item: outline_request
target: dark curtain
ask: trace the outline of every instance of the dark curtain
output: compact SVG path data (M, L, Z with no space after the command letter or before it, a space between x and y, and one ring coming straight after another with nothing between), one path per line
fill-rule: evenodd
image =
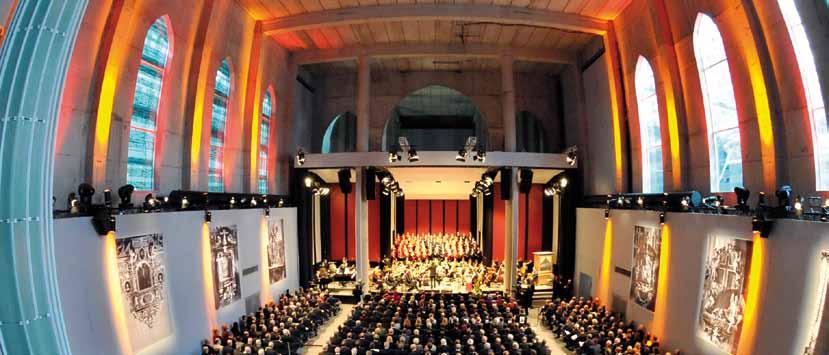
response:
M299 264L299 277L300 285L304 287L308 287L312 277L312 252L310 240L313 234L313 217L312 212L313 196L310 190L304 187L303 179L305 173L304 169L300 170L292 167L290 177L291 194L292 198L297 204L297 230L298 244Z
M380 193L379 207L380 211L380 251L381 259L389 255L391 246L390 242L391 228L391 196Z
M553 224L554 202L554 197L545 195L544 193L542 201L542 251L552 251L553 245L553 230L554 226Z
M573 170L567 172L566 176L570 183L561 195L560 208L559 240L558 247L558 257L557 266L559 275L572 280L574 276L576 237L576 211L579 202L583 197L583 183L580 171Z
M330 260L331 238L331 202L330 195L321 196L320 203L320 216L321 230L320 234L321 252L321 258L324 260Z
M483 206L483 247L482 245L483 253L483 258L486 265L491 265L492 259L493 222L494 198L494 193L484 197Z
M469 208L470 213L469 218L470 222L470 231L472 235L476 237L478 235L477 224L477 198L470 196L469 198L470 206L470 210Z
M405 233L405 196L397 196L396 199L396 229L395 233L398 235L401 235Z

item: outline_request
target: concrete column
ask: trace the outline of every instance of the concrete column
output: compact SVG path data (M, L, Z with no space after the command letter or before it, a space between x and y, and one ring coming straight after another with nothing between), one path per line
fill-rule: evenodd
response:
M394 237L396 233L397 228L396 223L396 211L397 207L396 204L397 199L395 195L390 196L390 214L389 233L390 233L387 237L389 241L390 248L393 248Z
M366 175L362 168L357 168L356 175L356 185L354 189L355 207L355 222L356 256L357 280L363 282L363 290L368 290L369 252L368 227L368 203L366 199L365 184Z
M504 151L511 152L515 152L517 147L516 126L515 97L514 79L513 68L514 58L508 54L501 57L501 86L502 112L504 139Z
M0 309L0 353L19 355L52 354L60 355L71 354L69 338L65 327L56 269L52 206L52 188L54 176L54 147L62 94L70 57L87 4L87 0L29 0L21 3L17 9L0 50L0 85L3 89L0 98L0 190L5 198L0 199L0 261L3 271L0 275L0 300L4 304ZM114 234L102 238L114 243Z
M553 237L552 246L551 250L553 253L554 262L558 261L557 260L558 254L559 229L560 221L560 210L561 198L559 194L553 195Z
M312 259L314 263L320 262L322 258L321 239L321 216L320 212L321 202L321 196L317 195L314 195L313 202L313 224L314 228L313 241L313 257Z
M370 84L371 76L369 58L361 55L358 60L357 105L356 114L357 118L356 127L356 148L358 152L367 152L369 149L370 125L369 127L370 113Z
M483 230L484 198L483 194L478 194L475 201L476 203L476 217L477 235L476 237L478 241L479 245L483 251Z
M504 221L505 229L504 254L505 272L504 277L505 289L510 292L512 286L515 282L516 263L518 246L518 233L519 203L518 180L518 169L512 166L512 177L510 181L506 181L502 178L502 188L510 188L512 193L509 200L505 201L505 212Z
M294 111L296 81L296 77L298 70L298 66L289 58L286 62L285 75L277 82L278 88L278 95L276 95L277 104L276 108L277 112L277 119L272 121L276 127L278 148L277 149L277 172L274 180L275 188L270 190L278 194L288 194L290 190L290 170L294 163L294 157L297 147L297 141L295 137L302 137L296 133L302 127L297 127ZM309 151L311 147L304 147L305 151ZM302 132L304 135L308 132Z

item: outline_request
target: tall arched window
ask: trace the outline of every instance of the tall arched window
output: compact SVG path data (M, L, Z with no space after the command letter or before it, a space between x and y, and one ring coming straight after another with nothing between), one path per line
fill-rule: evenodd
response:
M799 13L793 0L778 0L779 5L794 49L805 92L812 129L812 139L814 148L814 158L816 166L816 189L820 191L829 190L829 127L827 127L827 117L815 61L809 41Z
M637 63L635 75L635 88L638 111L642 157L642 192L647 193L655 193L662 192L664 179L662 159L663 161L660 121L654 74L651 66L645 57L640 56Z
M268 194L268 166L269 131L272 112L272 101L270 91L266 91L263 99L260 120L259 154L258 165L258 189L261 194Z
M694 35L694 49L701 86L705 109L708 143L709 147L711 192L731 192L734 187L743 185L741 145L738 116L734 92L725 49L721 35L712 18L704 14L699 14L697 18Z
M208 173L208 191L213 192L224 192L223 173L223 158L225 138L225 132L230 93L232 82L230 66L228 59L224 59L216 73L214 96L213 95L211 129L209 158Z
M163 77L166 65L169 58L169 45L167 22L165 18L161 17L150 26L145 38L136 82L130 126L127 156L127 183L132 185L139 191L154 191L154 169L155 147L157 131L157 117L162 89Z

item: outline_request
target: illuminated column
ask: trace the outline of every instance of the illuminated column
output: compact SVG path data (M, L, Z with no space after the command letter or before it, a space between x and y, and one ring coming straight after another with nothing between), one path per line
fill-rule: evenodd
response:
M321 242L321 216L320 212L321 202L321 196L316 194L315 194L313 198L313 224L314 228L313 243L313 261L315 264L321 261L322 257Z
M3 271L0 275L0 319L2 326L0 343L6 354L24 355L45 354L71 354L60 302L55 261L52 207L52 184L54 177L54 142L60 102L69 61L80 23L87 4L87 0L30 0L20 4L0 50L0 86L3 90L0 100L0 158L3 172L0 176L0 190L6 198L0 199L0 263Z
M506 182L502 175L501 183L503 188L510 188L511 192L510 199L505 201L505 207L504 224L505 228L504 239L504 255L505 271L504 275L505 291L510 292L515 280L515 274L518 244L519 195L518 188L518 169L513 167L509 168L512 172L509 180Z
M558 247L559 233L560 215L561 195L557 194L553 196L553 238L551 251L552 251L555 263L558 257Z
M357 118L356 127L356 149L360 152L367 152L369 149L369 144L370 128L369 124L370 108L370 85L371 75L369 62L369 58L361 55L358 59L357 103L356 114Z
M396 209L397 200L396 195L392 194L390 197L390 207L389 212L390 210L389 233L390 233L387 237L389 242L390 252L393 247L394 243L394 236L396 232L397 227L396 222L396 218L397 214Z
M515 93L514 84L513 66L514 58L509 55L505 55L501 57L501 84L502 112L504 139L504 151L511 152L516 151L517 144L516 139Z
M484 197L482 193L479 193L476 198L476 220L478 244L483 251L483 221Z
M357 279L362 282L364 290L367 290L368 284L369 259L368 220L368 202L366 198L365 183L366 174L362 168L356 168L356 185L354 189L355 207L355 222L356 256Z

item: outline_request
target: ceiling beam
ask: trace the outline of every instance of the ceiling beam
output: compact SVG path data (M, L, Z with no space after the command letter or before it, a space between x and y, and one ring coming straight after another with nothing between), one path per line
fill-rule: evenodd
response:
M536 26L603 35L608 30L608 21L572 13L514 7L470 4L397 4L392 5L357 7L312 12L273 19L264 22L263 30L266 35L275 35L281 33L333 26L375 22L424 20L445 20L475 22L488 22L504 24Z
M374 58L452 57L497 58L508 55L517 60L536 62L567 64L575 63L576 55L564 51L548 49L542 49L507 47L478 44L410 44L401 43L369 46L359 46L330 49L300 50L291 53L294 63L301 65L352 60L362 56Z

